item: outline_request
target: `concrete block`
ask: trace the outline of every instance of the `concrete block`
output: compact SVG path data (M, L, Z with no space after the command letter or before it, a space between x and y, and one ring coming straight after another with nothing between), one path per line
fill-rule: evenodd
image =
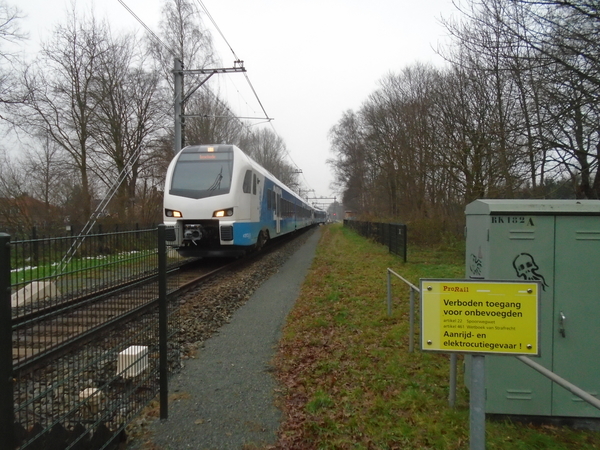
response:
M102 392L97 388L86 388L79 393L79 400L82 402L87 401L86 405L88 410L93 413L97 413L102 399Z
M125 378L131 378L138 375L148 368L148 346L143 346L133 345L119 353L117 364L117 375L121 375Z
M44 299L58 296L60 293L53 281L34 281L11 295L11 307L23 306L23 305L32 303L32 302Z

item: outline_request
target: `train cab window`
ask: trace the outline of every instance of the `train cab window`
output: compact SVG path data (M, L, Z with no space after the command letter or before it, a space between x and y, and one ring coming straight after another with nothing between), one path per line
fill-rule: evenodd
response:
M248 195L251 191L251 189L252 177L253 175L251 170L247 170L245 174L244 180L243 183L243 193L248 193Z
M253 185L252 191L253 195L256 195L257 191L257 178L255 174L253 174Z
M210 152L203 146L186 148L180 154L174 168L169 194L190 198L197 199L226 194L230 191L233 167L233 147L222 145L215 151Z

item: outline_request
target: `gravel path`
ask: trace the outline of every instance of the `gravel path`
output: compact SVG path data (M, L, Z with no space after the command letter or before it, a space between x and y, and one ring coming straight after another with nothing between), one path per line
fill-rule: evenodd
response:
M285 318L293 306L310 265L320 236L320 232L309 231L307 236L301 236L302 244L292 247L278 271L257 288L248 301L233 314L229 323L220 328L218 333L204 342L195 359L187 359L185 368L171 379L169 391L170 403L168 420L151 422L145 435L127 447L132 450L151 449L155 450L204 449L248 449L274 444L282 413L274 406L276 383L271 373L271 363Z

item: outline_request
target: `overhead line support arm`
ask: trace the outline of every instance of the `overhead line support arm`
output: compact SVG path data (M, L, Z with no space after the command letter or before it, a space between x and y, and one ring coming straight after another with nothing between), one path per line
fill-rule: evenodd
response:
M231 73L246 72L246 69L242 66L243 67L224 68L202 69L196 69L182 70L182 74L198 74L207 75L198 85L187 94L183 100L185 103L194 92L195 92L204 84L215 74L222 74Z

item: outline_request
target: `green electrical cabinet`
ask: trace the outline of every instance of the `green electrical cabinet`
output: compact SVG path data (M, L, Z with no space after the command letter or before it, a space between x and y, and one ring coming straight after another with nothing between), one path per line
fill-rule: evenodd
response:
M537 280L542 284L540 339L541 356L532 358L550 370L596 397L600 396L600 200L477 200L466 206L466 276L471 279L516 280ZM486 413L497 414L568 417L600 417L600 411L511 356L485 355Z

